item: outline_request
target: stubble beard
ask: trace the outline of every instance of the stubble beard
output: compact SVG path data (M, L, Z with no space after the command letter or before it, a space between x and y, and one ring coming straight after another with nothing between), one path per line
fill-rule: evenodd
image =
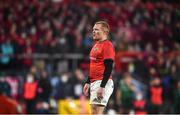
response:
M93 36L93 40L96 41L100 41L100 38L94 37Z

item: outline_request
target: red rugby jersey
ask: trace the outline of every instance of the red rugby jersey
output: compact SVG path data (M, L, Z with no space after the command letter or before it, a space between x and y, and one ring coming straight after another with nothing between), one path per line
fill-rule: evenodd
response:
M91 48L90 57L90 73L89 71L90 82L92 82L96 80L102 80L103 78L104 68L105 70L104 61L106 59L113 59L113 61L115 57L115 53L114 48L112 44L109 40L105 40L105 41L95 43L92 49ZM112 79L112 75L110 78Z

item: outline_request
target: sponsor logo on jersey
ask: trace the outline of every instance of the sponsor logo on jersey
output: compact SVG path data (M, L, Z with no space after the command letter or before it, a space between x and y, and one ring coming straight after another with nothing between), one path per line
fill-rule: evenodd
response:
M98 49L99 48L95 47L94 46L93 51L97 51Z

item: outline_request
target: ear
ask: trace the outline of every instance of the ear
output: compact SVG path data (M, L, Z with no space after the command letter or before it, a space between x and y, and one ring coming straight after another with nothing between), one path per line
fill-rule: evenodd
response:
M108 30L104 28L103 31L107 36L109 33L109 31Z
M108 31L104 31L104 32L108 37L109 32Z

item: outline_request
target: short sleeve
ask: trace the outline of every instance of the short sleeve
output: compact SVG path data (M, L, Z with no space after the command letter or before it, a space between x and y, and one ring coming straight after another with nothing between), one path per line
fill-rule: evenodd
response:
M104 44L103 51L103 59L105 60L106 59L110 59L114 60L115 56L114 48L111 42L107 42Z

